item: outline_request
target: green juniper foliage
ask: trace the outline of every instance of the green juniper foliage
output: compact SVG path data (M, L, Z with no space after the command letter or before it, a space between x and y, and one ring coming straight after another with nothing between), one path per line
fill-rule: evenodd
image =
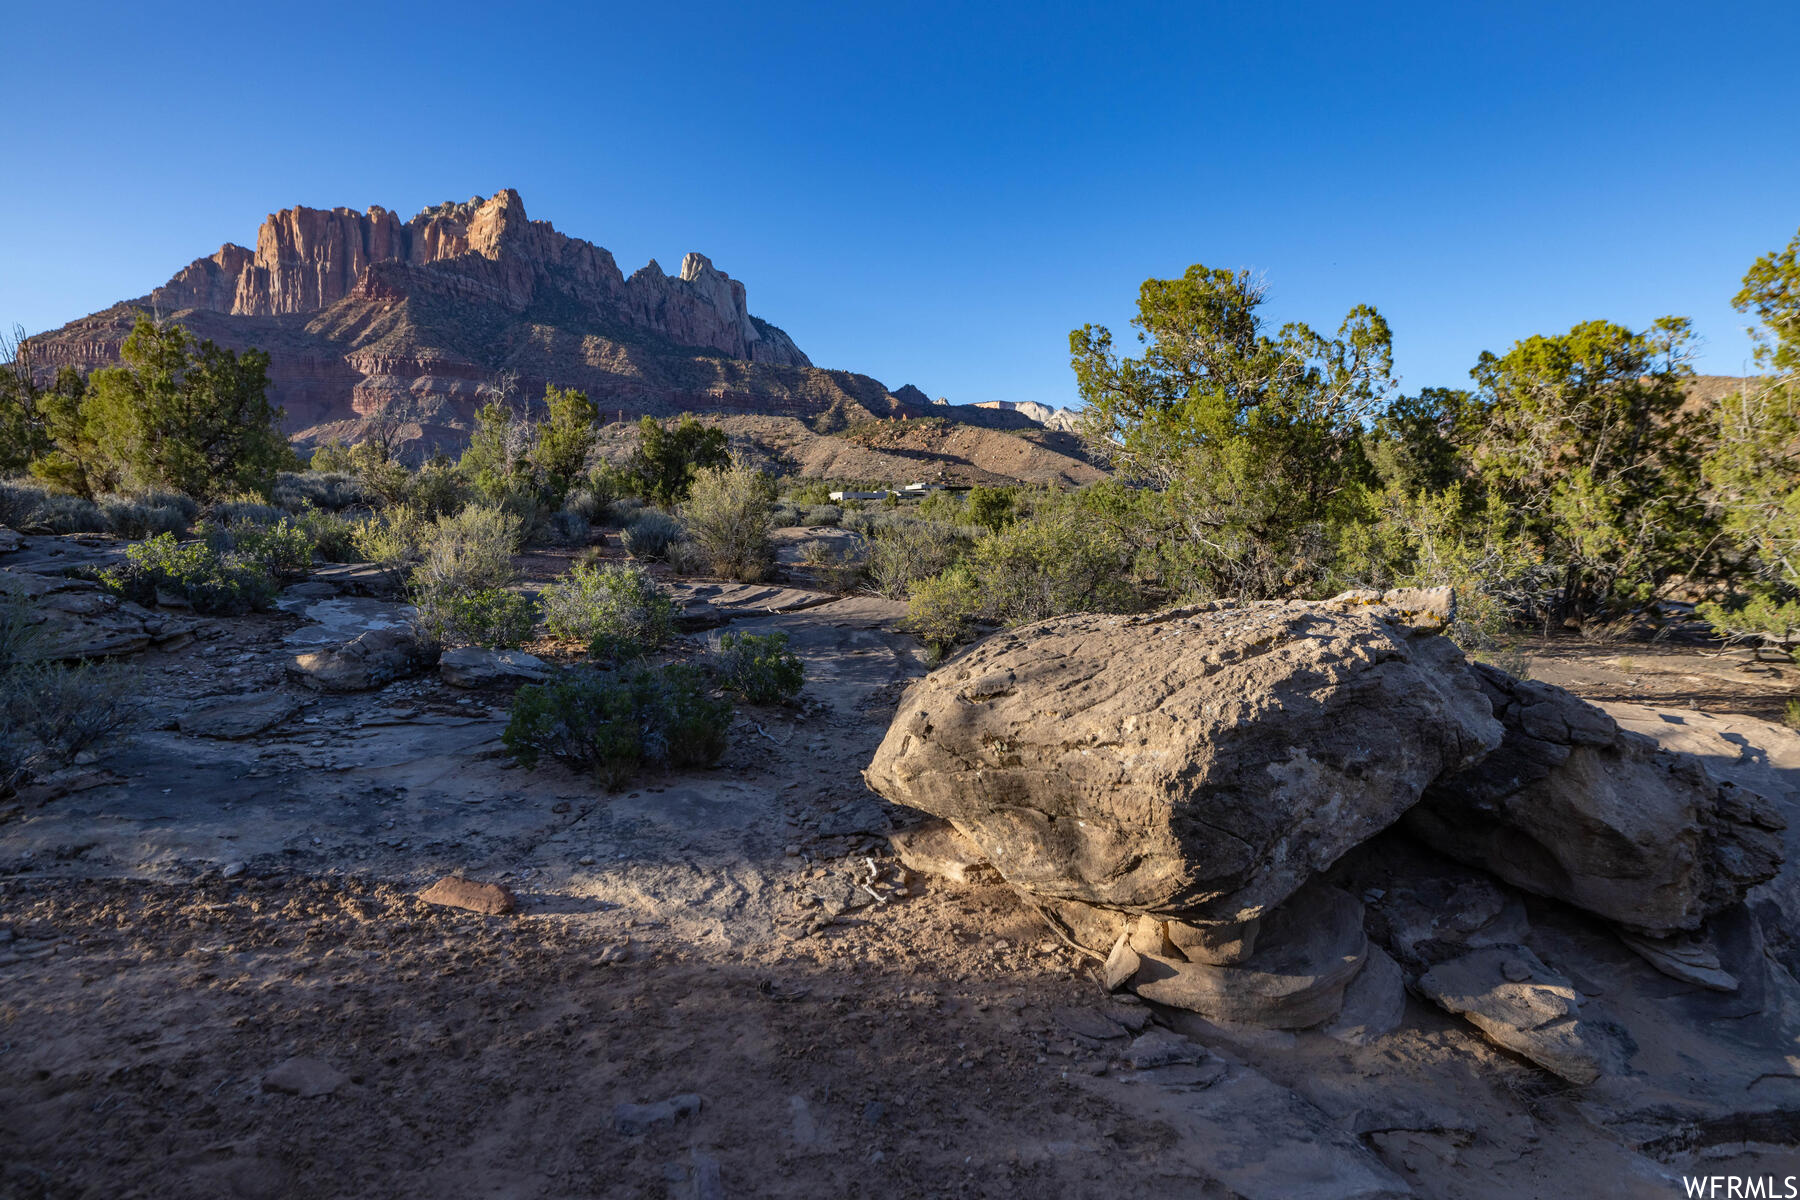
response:
M714 654L714 667L722 686L750 703L762 705L790 702L796 698L804 685L804 664L789 648L789 637L784 631L765 634L726 632L719 638Z
M671 429L647 415L639 423L639 442L628 467L637 493L656 505L672 506L685 500L696 473L702 470L723 468L729 464L728 439L723 430L703 425L690 417L685 417Z
M576 769L590 771L606 787L619 788L644 766L711 766L726 751L733 714L730 702L711 694L704 675L693 667L674 665L661 668L625 671L571 670L550 684L524 686L517 691L502 742L523 767L534 768L544 756L553 757Z

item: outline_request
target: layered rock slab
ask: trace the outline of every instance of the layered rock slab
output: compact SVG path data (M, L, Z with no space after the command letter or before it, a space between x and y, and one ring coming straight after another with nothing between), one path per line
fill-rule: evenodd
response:
M1484 760L1435 784L1407 819L1409 830L1435 848L1528 891L1566 901L1644 935L1662 937L1697 929L1706 918L1741 901L1748 889L1775 876L1782 862L1784 820L1775 806L1753 791L1713 777L1694 756L1662 750L1647 737L1622 730L1609 715L1558 687L1516 679L1479 663L1475 673L1506 733L1501 746Z
M1197 928L1253 922L1354 846L1398 820L1433 780L1468 766L1500 744L1502 732L1457 647L1368 604L1267 603L1190 607L1142 617L1076 614L992 636L910 688L865 777L882 796L950 820L1009 882L1041 900L1165 915ZM1105 953L1117 929L1079 939Z

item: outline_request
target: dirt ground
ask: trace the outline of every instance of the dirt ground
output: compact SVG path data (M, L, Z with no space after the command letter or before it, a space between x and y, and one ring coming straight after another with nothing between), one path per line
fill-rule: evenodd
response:
M739 629L785 628L809 667L804 707L742 711L727 759L714 771L647 776L612 794L560 769L517 771L498 750L505 692L457 692L430 676L350 698L299 693L283 674L296 646L340 610L305 604L275 615L207 622L194 646L140 656L151 727L56 789L0 807L0 1197L362 1197L409 1193L491 1197L974 1196L1486 1195L1498 1168L1474 1130L1503 1119L1518 1125L1505 1193L1677 1194L1672 1177L1543 1138L1580 1114L1458 1023L1426 1010L1408 1052L1499 1079L1460 1126L1425 1118L1342 1138L1263 1117L1264 1093L1247 1091L1236 1143L1206 1136L1230 1124L1233 1093L1214 1088L1211 1115L1188 1105L1182 1086L1146 1089L1120 1055L1151 1015L1142 1003L1106 997L1089 960L1068 949L1004 886L960 887L906 875L885 849L891 814L859 778L905 684L927 668L886 602L774 588L691 588L682 598L725 610ZM1595 697L1779 717L1796 684L1790 669L1741 671L1696 649L1555 641L1529 645L1533 675ZM294 714L247 740L183 732L175 717L199 697L290 697ZM493 917L421 903L416 893L449 872L507 884L520 911ZM1391 1050L1334 1047L1311 1059L1289 1054L1283 1085L1303 1092L1319 1063L1376 1081ZM541 581L567 564L553 553L522 562ZM1267 1136L1267 1162L1238 1143Z

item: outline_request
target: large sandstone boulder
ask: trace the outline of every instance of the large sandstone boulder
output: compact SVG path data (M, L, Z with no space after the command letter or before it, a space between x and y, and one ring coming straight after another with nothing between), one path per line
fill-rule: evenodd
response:
M1434 785L1407 819L1407 828L1434 847L1528 891L1564 900L1643 934L1662 936L1698 928L1706 918L1742 901L1747 890L1775 875L1783 859L1781 815L1765 798L1745 788L1714 778L1694 756L1662 750L1647 737L1622 730L1607 713L1554 686L1519 680L1488 666L1476 666L1478 678L1506 732L1504 743L1487 759Z
M1349 602L1214 604L1137 617L1078 614L995 634L911 687L865 778L885 798L946 818L966 835L1008 881L1042 901L1166 915L1196 928L1252 923L1349 850L1400 818L1432 781L1476 762L1501 742L1501 732L1459 649L1443 638L1415 629L1388 608Z

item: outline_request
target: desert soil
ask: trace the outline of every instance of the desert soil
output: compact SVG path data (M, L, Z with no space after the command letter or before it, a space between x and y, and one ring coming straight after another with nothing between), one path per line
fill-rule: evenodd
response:
M727 759L712 771L648 775L612 794L561 768L519 771L500 752L506 692L459 692L428 676L355 697L299 691L284 676L296 647L370 617L372 601L297 599L278 614L203 621L193 646L138 656L150 727L64 781L0 808L0 1195L23 1197L364 1197L405 1193L508 1197L1288 1195L1377 1161L1426 1195L1676 1194L1673 1176L1556 1136L1580 1120L1556 1088L1440 1013L1419 1011L1406 1054L1499 1081L1468 1111L1514 1127L1502 1156L1470 1130L1399 1119L1349 1145L1277 1122L1220 1139L1233 1114L1192 1109L1181 1090L1140 1085L1120 1054L1149 1011L1103 995L1089 960L1062 946L1008 889L908 877L886 850L894 813L867 793L860 776L905 685L928 669L917 644L893 631L896 605L783 587L681 586L746 629L787 629L809 668L802 707L741 710ZM1548 642L1531 646L1534 674L1594 696L1778 717L1795 685L1789 669L1740 671L1693 648ZM270 704L271 728L237 740L180 730L176 718L210 695ZM509 886L519 911L491 916L422 903L416 893L451 872ZM1381 1079L1383 1050L1331 1046L1328 1061L1356 1078ZM1322 1061L1291 1052L1270 1073L1300 1091ZM567 561L554 553L522 561L540 583ZM695 1096L659 1120L628 1108Z

